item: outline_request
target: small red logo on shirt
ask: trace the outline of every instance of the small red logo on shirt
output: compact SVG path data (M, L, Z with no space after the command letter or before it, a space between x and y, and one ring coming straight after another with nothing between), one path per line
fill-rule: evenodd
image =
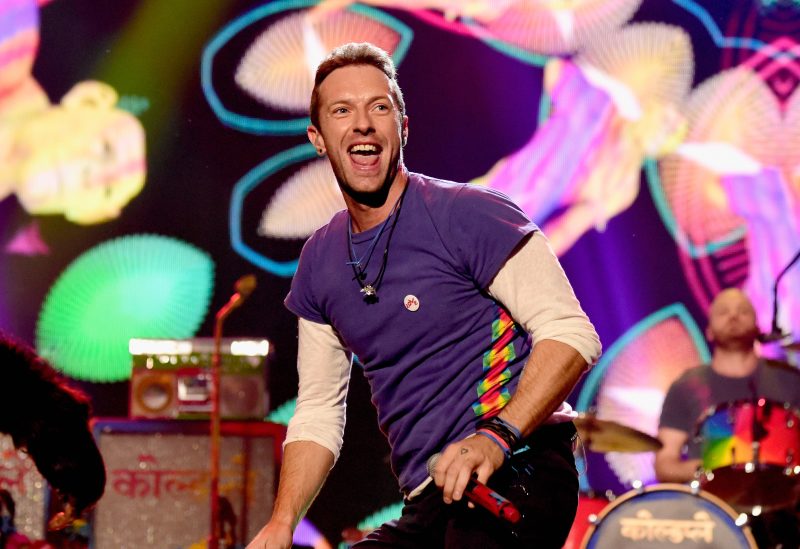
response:
M406 309L413 312L419 310L420 303L416 296L410 294L404 297L404 305Z

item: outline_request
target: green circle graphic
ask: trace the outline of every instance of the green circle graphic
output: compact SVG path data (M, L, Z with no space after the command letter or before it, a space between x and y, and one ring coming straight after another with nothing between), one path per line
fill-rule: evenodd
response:
M40 312L36 330L37 351L63 373L78 380L109 382L130 379L131 365L128 343L131 338L186 338L194 335L206 314L213 288L214 264L208 253L175 238L146 234L124 236L100 244L81 255L67 267L50 290Z

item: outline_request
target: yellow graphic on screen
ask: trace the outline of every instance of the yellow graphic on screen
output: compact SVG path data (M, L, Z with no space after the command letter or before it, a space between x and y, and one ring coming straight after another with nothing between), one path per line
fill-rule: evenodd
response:
M0 146L0 200L14 193L25 210L34 215L62 214L70 221L82 224L99 223L118 217L123 207L142 190L145 179L145 145L144 130L136 117L117 107L117 92L107 84L90 81L77 83L57 104L53 104L30 73L39 42L38 7L35 1L0 6L0 19L12 26L4 31L5 38L0 42ZM3 12L14 9L14 17L4 18Z

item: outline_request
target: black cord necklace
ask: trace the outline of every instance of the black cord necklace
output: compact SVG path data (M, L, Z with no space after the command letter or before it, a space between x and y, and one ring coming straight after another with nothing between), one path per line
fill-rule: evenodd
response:
M377 303L379 299L377 293L385 272L388 261L388 253L391 240L399 217L404 196L408 186L408 184L398 199L389 215L379 231L365 254L366 258L366 262L362 267L361 260L354 259L355 253L352 240L351 222L348 218L348 236L349 250L348 250L350 261L346 262L353 268L354 277L360 288L360 293L364 294L364 300L369 304ZM375 245L393 214L394 216L387 238L387 242L382 255L381 265L377 277L371 282L365 283L366 275L366 269L373 253Z
M357 275L362 281L366 275L366 268L370 261L377 243L392 217L395 211L397 205L397 201L389 215L376 233L367 249L362 256L358 258L353 244L352 235L352 221L348 216L348 239L350 260L346 263L356 269Z

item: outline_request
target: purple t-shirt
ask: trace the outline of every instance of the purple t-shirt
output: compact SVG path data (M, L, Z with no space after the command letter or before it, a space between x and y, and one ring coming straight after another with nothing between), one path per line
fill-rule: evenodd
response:
M348 237L349 215L342 210L312 236L303 248L298 269L285 302L290 311L307 320L331 325L363 365L381 426L392 448L392 465L404 492L409 492L427 477L426 460L449 444L473 432L476 421L485 415L495 415L509 400L531 348L529 335L509 317L508 312L484 291L512 252L537 227L509 199L497 192L480 186L447 182L412 173L396 221L392 216L374 246L366 271L365 284L377 278L390 235L385 271L377 292L379 301L367 304L351 267ZM366 255L381 225L353 236L354 257Z

